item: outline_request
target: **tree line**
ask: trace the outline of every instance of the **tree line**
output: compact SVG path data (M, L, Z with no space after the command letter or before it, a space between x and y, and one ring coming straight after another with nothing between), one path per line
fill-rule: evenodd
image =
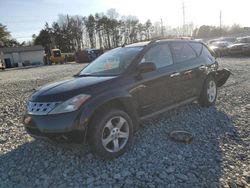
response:
M59 15L58 20L50 25L46 23L44 28L40 32L38 36L33 36L34 40L34 44L39 44L44 46L46 51L52 48L56 47L60 49L64 52L73 52L81 49L88 48L100 48L109 49L117 47L125 43L132 43L144 40L149 40L156 33L153 33L153 26L150 20L148 20L144 23L140 23L140 21L134 16L124 16L120 17L118 13L113 9L109 9L106 14L102 13L97 13L94 15L90 15L86 17L79 16Z
M88 48L98 48L111 49L122 45L151 39L160 37L173 38L177 36L188 36L194 38L209 38L225 36L245 32L244 28L237 24L230 26L225 26L221 27L203 25L199 27L194 28L193 22L181 27L172 28L169 26L163 26L161 22L156 22L152 24L151 20L149 18L145 23L141 23L137 17L133 16L119 16L119 13L114 9L109 9L106 14L102 13L91 14L85 17L79 16L59 15L58 20L50 26L46 23L44 29L41 30L38 36L34 36L34 44L40 44L44 46L46 51L52 48L56 47L60 49L64 52L74 52L81 49Z
M231 35L245 33L246 31L249 32L249 28L244 28L242 27L238 24L234 24L231 26L227 26L219 27L213 26L203 25L198 28L195 28L192 33L192 37L197 38L208 38L224 36L229 36Z

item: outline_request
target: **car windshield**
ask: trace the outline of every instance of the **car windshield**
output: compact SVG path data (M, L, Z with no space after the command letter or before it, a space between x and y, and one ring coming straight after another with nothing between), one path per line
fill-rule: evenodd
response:
M124 72L136 56L142 49L144 47L127 47L121 48L122 47L111 50L102 55L94 61L91 63L80 72L79 76L111 76L118 75Z
M55 57L61 57L61 53L60 50L57 50L53 51L54 58Z

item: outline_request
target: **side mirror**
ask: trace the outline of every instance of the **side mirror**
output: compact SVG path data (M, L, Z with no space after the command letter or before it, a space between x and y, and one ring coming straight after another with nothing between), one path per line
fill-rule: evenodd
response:
M139 69L137 70L141 73L143 73L152 72L156 70L156 67L154 63L152 62L143 62L145 63L140 63L137 68Z

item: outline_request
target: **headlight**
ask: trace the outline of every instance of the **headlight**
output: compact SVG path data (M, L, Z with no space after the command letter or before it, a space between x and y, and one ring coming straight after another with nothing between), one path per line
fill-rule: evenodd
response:
M50 112L48 113L51 114L56 114L70 112L77 110L86 100L90 98L90 95L85 94L81 94L79 95L78 95L60 104Z

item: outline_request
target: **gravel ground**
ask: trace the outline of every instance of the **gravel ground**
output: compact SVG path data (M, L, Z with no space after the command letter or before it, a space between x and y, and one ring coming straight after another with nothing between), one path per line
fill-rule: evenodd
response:
M135 135L134 147L122 156L111 161L104 161L97 158L90 153L87 146L73 145L58 145L34 139L27 135L21 122L25 106L25 102L34 89L53 81L68 77L78 72L85 65L73 64L39 67L30 69L14 70L0 72L0 94L1 98L0 109L0 187L132 187L229 187L233 188L240 187L250 187L250 76L250 58L224 58L219 60L221 67L228 67L234 73L225 85L220 89L216 106L207 109L199 107L197 103L193 103L168 112L143 124L142 128ZM193 141L189 144L176 143L169 139L168 134L174 130L183 130L190 131L194 136Z

